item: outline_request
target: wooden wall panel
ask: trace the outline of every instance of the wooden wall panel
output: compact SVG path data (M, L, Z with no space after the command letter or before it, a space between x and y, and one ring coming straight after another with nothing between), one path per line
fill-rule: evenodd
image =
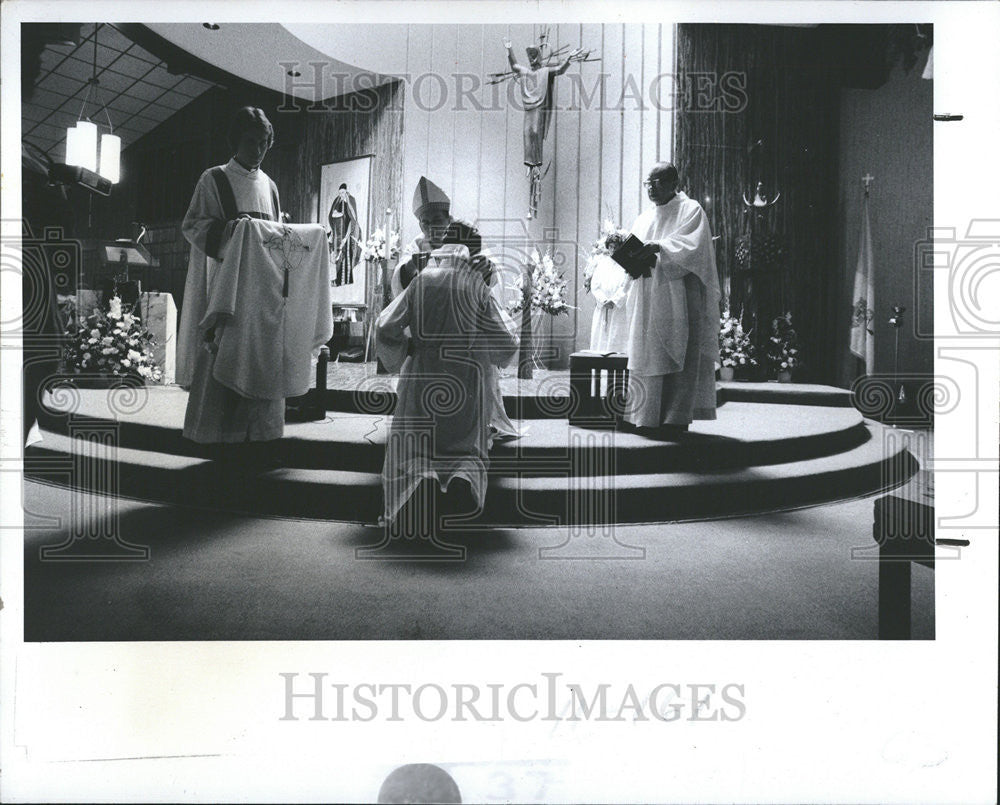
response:
M410 78L405 82L404 118L403 175L403 206L401 220L401 240L404 245L419 235L419 229L412 213L412 198L419 178L430 173L430 152L429 148L431 116L427 109L424 93L429 92L427 85L428 80L420 77L431 73L432 26L426 25L408 25L406 60L406 72Z
M428 176L441 186L452 200L456 199L456 150L460 135L457 129L454 108L454 78L457 68L458 26L431 26L429 62L429 71L424 81L422 98L428 119ZM464 173L459 165L458 170Z
M623 43L624 25L606 25L603 32L602 57L602 72L604 76L601 111L601 181L600 194L602 214L609 214L617 221L622 221L622 169L623 127L622 114L619 104L623 87Z
M477 116L467 115L468 122L462 127L475 131L474 117L478 117L478 129L480 133L478 161L479 205L471 214L480 221L484 237L488 237L494 249L503 235L503 222L506 193L506 183L507 125L506 84L489 85L488 74L508 69L501 41L509 29L504 25L482 25L482 35L476 40L483 73L482 110Z
M581 88L578 140L579 144L579 165L576 186L573 190L576 194L577 240L583 250L576 280L576 349L589 348L591 322L595 305L592 297L583 287L582 274L590 247L598 235L604 212L601 205L601 163L603 159L601 115L599 110L602 62L582 63L579 68ZM580 45L600 55L603 44L603 25L585 24L581 26Z
M481 109L486 73L485 66L484 27L475 25L462 25L457 27L457 35L454 42L453 67L444 74L448 77L450 73L456 74L447 81L450 93L449 106L454 137L452 141L452 203L457 215L474 218L479 208L480 188L483 177L481 168L482 132L484 115ZM480 46L470 48L469 43Z
M623 26L622 58L623 68L622 83L616 103L621 108L622 131L621 164L620 178L621 186L621 220L632 223L646 204L641 201L643 148L643 119L647 93L643 85L644 73L644 26Z
M657 24L643 25L642 42L641 85L643 89L643 108L640 121L640 164L637 178L644 180L650 169L658 160L658 135L660 111L657 107L658 100L652 94L665 82L657 77L661 76L660 53L662 46L659 38L663 27ZM637 180L636 185L637 208L640 212L648 203L645 190ZM668 65L667 69L662 72L672 73L672 65ZM662 115L669 118L670 113Z
M576 305L577 291L577 272L580 266L578 201L580 170L579 134L581 111L573 96L578 94L569 71L557 80L557 113L553 124L555 137L552 144L553 169L550 175L552 181L547 193L543 190L543 199L550 198L551 216L548 220L551 247L556 265L567 280L567 299L570 306ZM556 359L560 366L567 361L567 355L575 350L578 318L576 309L554 319L552 330L558 352ZM553 28L554 41L560 46L567 45L571 50L580 44L580 24L565 24Z

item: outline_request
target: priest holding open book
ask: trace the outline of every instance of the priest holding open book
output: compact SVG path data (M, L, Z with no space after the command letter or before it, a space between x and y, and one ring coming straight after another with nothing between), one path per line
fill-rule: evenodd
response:
M693 419L716 419L715 365L718 355L719 287L712 236L707 217L699 203L678 190L678 172L671 163L659 163L651 169L644 184L654 207L641 214L630 231L637 241L630 238L615 257L633 277L627 301L628 323L629 388L624 427L654 436L671 437L685 430Z

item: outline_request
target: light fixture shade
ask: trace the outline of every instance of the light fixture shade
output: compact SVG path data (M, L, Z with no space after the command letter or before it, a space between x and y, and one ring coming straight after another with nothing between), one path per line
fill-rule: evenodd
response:
M78 132L80 155L81 162L75 163L82 167L95 172L97 171L97 126L91 122L85 121L78 121L76 128Z
M67 165L77 166L82 165L84 160L82 148L81 133L79 129L74 126L67 128L66 139L66 152L65 161Z
M118 136L111 134L102 134L100 142L100 165L98 173L114 185L120 180L120 163L121 141Z

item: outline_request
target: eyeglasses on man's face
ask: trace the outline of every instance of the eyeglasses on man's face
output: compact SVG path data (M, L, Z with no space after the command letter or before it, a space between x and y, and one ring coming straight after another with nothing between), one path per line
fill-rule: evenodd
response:
M665 180L660 178L651 178L643 181L643 186L647 188L663 186L666 184Z

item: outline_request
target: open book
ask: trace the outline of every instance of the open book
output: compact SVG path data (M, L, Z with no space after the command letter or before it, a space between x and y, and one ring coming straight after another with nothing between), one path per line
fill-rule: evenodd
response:
M623 244L611 255L612 259L624 268L627 273L633 278L650 277L652 268L655 263L655 257L652 256L644 259L637 256L645 244L634 235L630 234Z

